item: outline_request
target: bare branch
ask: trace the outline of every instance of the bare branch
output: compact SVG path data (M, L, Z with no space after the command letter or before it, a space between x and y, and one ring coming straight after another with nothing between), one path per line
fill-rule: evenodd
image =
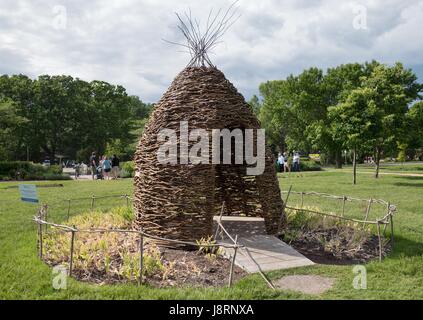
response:
M170 44L181 46L187 49L191 55L191 59L188 66L195 67L205 66L214 67L208 55L211 50L221 43L220 39L228 30L240 17L237 13L237 8L235 7L239 0L236 0L222 15L222 9L219 9L217 13L213 16L213 9L210 10L207 21L206 27L204 33L202 31L200 21L193 18L191 10L182 14L175 13L179 22L178 28L186 39L186 44L165 40L164 41Z

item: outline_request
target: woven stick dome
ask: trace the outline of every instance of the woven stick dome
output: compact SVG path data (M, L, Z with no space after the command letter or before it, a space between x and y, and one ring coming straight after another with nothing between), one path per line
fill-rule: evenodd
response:
M138 146L135 158L136 166L135 189L135 208L137 216L137 225L149 234L166 238L193 241L212 235L213 215L219 215L224 202L224 216L263 216L268 234L276 234L279 225L283 206L272 153L266 148L266 164L264 174L257 176L246 176L246 165L203 164L195 165L162 165L156 157L161 144L158 140L158 133L163 129L173 129L180 136L180 121L187 121L190 130L205 129L211 134L212 129L260 129L260 123L242 96L216 67L187 67L175 79L168 90L155 107Z

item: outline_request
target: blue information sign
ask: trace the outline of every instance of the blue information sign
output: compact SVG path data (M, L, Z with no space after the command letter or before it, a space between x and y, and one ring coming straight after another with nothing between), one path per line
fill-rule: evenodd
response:
M37 193L36 186L35 185L31 185L21 184L20 186L19 184L19 189L21 197L22 202L38 203L39 201Z

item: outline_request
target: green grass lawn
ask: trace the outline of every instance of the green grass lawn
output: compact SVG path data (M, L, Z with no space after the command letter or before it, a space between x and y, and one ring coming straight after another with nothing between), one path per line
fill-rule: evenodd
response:
M269 289L258 275L252 275L238 282L233 288L209 289L186 288L182 289L157 289L146 286L128 285L95 285L69 280L67 290L57 291L52 288L52 270L37 258L36 243L36 228L31 219L37 210L37 206L21 203L19 199L18 190L10 187L17 183L0 183L0 299L397 299L423 299L423 177L382 176L378 181L370 175L360 175L357 187L351 185L351 175L340 172L323 172L319 173L304 173L300 178L293 174L289 176L280 176L280 183L283 190L287 190L291 184L294 191L314 191L365 198L375 198L388 200L399 208L395 220L396 244L394 252L381 263L373 262L367 264L368 280L368 290L355 290L352 285L355 275L352 270L354 266L330 266L322 265L268 273L271 279L276 279L284 275L303 274L316 274L336 278L334 289L321 296L309 296L291 292L273 291ZM70 198L89 197L93 194L107 195L132 193L132 180L122 180L120 181L65 181L62 188L38 188L39 195L43 202L51 204L50 218L57 222L63 222L66 216L66 202L60 201ZM310 205L323 207L328 205L315 198ZM106 200L98 204L102 206L112 206L112 201ZM89 207L89 201L83 205Z

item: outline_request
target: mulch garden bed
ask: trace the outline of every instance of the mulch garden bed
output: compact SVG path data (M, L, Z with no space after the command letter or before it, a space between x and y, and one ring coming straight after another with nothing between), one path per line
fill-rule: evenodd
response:
M195 251L185 251L170 249L161 249L162 253L162 258L165 265L174 264L171 269L171 273L167 275L166 279L155 277L146 280L148 283L156 287L179 287L183 286L198 287L222 287L228 285L230 268L231 263L228 259L221 257L209 258L205 255ZM234 283L247 275L245 271L235 265L234 268L233 279Z
M174 287L223 287L228 285L230 268L231 262L226 258L219 256L211 258L197 251L187 251L164 248L159 248L162 262L165 267L165 271L144 277L143 282L148 285L159 288ZM89 270L73 269L72 277L79 281L93 283L101 285L124 283L129 283L128 279L112 274L97 270ZM247 275L246 271L234 265L233 284ZM57 264L50 261L46 261L49 265L53 266Z

